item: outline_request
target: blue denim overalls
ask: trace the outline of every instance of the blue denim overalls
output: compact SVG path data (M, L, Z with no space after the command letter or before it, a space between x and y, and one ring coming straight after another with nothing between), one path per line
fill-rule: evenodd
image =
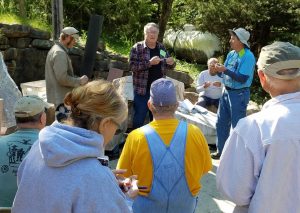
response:
M190 213L194 212L197 204L197 197L192 196L187 183L185 173L185 149L187 130L187 122L181 121L178 126L169 147L166 146L154 129L147 125L142 128L147 140L148 146L152 157L153 169L154 169L151 190L148 196L138 196L133 203L133 212L138 213L152 212L155 213Z

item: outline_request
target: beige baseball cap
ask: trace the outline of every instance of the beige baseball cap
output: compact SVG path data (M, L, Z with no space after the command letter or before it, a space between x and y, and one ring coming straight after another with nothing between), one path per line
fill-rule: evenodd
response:
M73 27L66 27L62 29L62 33L72 36L74 39L78 39L79 37L78 33L79 31Z
M300 76L300 48L288 42L279 42L279 41L264 47L261 50L259 58L257 62L258 69L262 70L265 73L269 75L279 79L288 80L296 78Z
M30 117L38 114L42 112L46 109L49 109L51 105L48 103L43 101L40 97L33 95L29 96L26 96L22 97L15 103L14 108L15 117L17 117L21 118Z

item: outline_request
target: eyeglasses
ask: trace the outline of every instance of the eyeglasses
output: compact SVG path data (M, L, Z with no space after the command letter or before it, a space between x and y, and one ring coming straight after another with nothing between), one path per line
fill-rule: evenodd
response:
M115 135L117 135L123 133L123 131L120 124L118 123L113 119L110 120L117 126L117 131L116 129Z

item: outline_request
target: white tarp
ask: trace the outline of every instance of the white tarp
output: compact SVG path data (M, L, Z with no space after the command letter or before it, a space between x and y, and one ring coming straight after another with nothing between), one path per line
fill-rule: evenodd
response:
M216 144L216 127L217 115L200 106L194 105L187 99L183 100L185 101L180 102L178 109L175 113L175 118L180 119L186 120L186 121L199 127L204 135L206 139L208 144Z

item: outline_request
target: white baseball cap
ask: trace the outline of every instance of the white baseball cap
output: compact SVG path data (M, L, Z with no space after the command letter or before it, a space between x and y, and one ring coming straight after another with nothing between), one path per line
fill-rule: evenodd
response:
M74 39L78 39L79 37L78 33L79 31L73 27L66 27L62 29L62 33L72 36Z

